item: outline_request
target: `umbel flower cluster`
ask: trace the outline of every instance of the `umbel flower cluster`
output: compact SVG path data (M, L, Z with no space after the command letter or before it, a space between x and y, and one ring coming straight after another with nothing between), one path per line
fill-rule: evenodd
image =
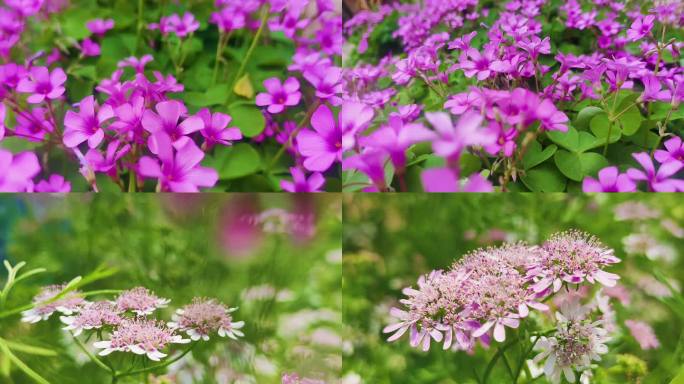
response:
M237 340L242 335L243 321L235 321L231 315L238 308L229 308L215 299L195 298L191 304L176 310L172 322L165 322L152 317L155 311L168 305L171 300L158 297L145 287L138 287L122 292L111 301L88 301L83 293L73 290L63 294L65 286L54 285L45 287L33 299L33 308L22 313L22 320L31 323L47 320L54 314L59 313L61 322L65 325L63 329L72 333L75 338L86 331L89 340L94 334L99 339L91 344L99 350L99 356L105 356L115 352L123 352L147 356L150 360L159 361L167 356L171 344L186 344L199 340L208 341L213 334Z
M540 246L521 243L511 243L495 248L478 249L458 260L447 270L436 270L419 278L417 287L406 287L402 292L407 296L399 301L404 308L391 308L391 315L397 320L382 331L390 335L387 341L395 341L408 332L411 346L427 351L433 343L439 343L443 349L473 351L478 342L487 348L493 341L500 342L507 340L506 328L518 328L523 321L535 312L548 314L552 306L546 302L553 294L560 294L563 288L574 289L583 284L599 284L606 287L615 286L619 276L604 269L620 261L610 249L588 234L573 230L553 235ZM552 354L544 369L547 375L557 382L559 376L556 368L561 367L569 381L573 370L585 371L598 354L605 353L605 331L600 329L601 323L590 322L586 311L580 312L575 307L556 312L558 331L547 337L536 340L536 347L545 348L546 352L540 355L539 360ZM572 339L575 344L565 342Z

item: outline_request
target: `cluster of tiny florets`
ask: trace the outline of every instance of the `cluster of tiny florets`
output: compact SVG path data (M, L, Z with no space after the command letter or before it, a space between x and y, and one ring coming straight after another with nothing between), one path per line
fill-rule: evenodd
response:
M60 317L61 321L68 325L63 329L72 331L76 336L82 333L83 330L98 329L107 326L118 326L122 321L122 317L120 314L110 302L102 301L90 303L86 306L77 314L73 316L64 316Z
M167 355L159 351L172 343L177 343L182 344L191 342L190 340L184 339L180 336L175 334L175 331L167 327L163 323L152 320L138 319L124 321L116 330L111 333L110 340L99 341L94 344L97 348L104 348L99 354L103 356L107 355L115 351L130 352L141 355L145 354L152 360L157 361Z
M143 287L137 287L120 294L115 303L118 310L122 312L128 311L132 311L141 316L151 314L155 309L166 307L170 300L158 297L149 290Z
M182 308L177 310L173 318L174 321L169 323L170 327L186 332L192 340L209 340L209 333L216 332L222 337L226 336L236 340L238 336L245 336L240 330L244 325L244 321L234 322L231 315L238 308L229 308L213 299L194 298L192 303Z
M61 285L52 285L44 287L41 290L32 300L34 305L32 309L22 312L22 321L33 323L43 320L47 320L53 313L58 312L68 315L78 311L81 307L87 303L80 292L76 291L69 291L61 297L55 300L63 291L67 286L63 284Z
M533 246L522 243L506 244L500 247L479 249L468 254L454 263L449 271L436 270L419 278L417 288L403 288L406 298L399 300L405 309L392 308L391 315L399 321L384 328L384 333L392 333L388 341L396 340L409 330L411 346L428 350L432 341L443 343L443 348L471 350L478 340L487 346L491 336L500 343L506 339L505 327L517 328L521 320L527 317L532 309L544 312L550 308L541 302L554 291L548 288L552 284L556 292L564 283L573 284L597 281L605 285L611 285L618 277L602 270L606 266L619 261L610 250L599 243L595 238L574 230L554 235L541 246Z

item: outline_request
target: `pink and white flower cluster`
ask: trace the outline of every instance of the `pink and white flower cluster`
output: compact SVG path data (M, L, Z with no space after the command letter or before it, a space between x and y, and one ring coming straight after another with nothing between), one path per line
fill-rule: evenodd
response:
M47 319L55 312L63 313L60 319L66 326L62 329L71 332L75 338L84 332L96 330L99 340L93 343L94 347L100 349L99 355L105 356L115 352L129 352L139 355L144 355L156 362L168 355L163 350L169 348L171 344L185 344L202 339L207 342L210 333L215 332L222 336L235 340L245 335L241 330L245 321L234 321L231 314L238 308L229 308L214 299L194 298L192 303L177 311L173 322L166 322L152 318L153 313L158 309L166 307L170 301L159 297L145 287L138 287L122 292L112 301L86 302L84 293L74 290L65 291L66 285L54 285L43 288L33 301L34 307L22 313L24 322L34 323ZM180 332L185 332L191 339L183 338Z
M610 249L588 234L573 230L554 235L540 246L533 246L522 243L510 243L497 248L477 249L454 263L448 271L436 270L419 278L417 288L406 288L402 291L407 297L400 301L405 309L392 308L391 315L399 321L384 328L383 332L392 334L387 341L394 341L409 331L411 345L428 351L432 341L442 344L442 348L471 351L477 341L489 346L492 337L500 343L506 339L506 327L517 328L522 320L530 316L531 310L546 311L549 307L544 301L563 286L597 282L605 286L614 286L618 276L607 272L603 269L619 261Z

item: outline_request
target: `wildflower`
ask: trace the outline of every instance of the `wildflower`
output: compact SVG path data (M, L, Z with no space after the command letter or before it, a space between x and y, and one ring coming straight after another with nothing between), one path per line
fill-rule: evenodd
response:
M148 25L148 29L153 30L159 30L162 35L166 36L171 33L176 34L179 38L183 38L199 29L200 23L195 18L193 14L186 12L182 18L177 14L173 14L170 16L162 17L158 23L152 23Z
M10 152L6 150L0 149L0 191L5 192L25 192L31 188L33 184L32 179L39 173L41 168L37 156L32 152L24 152L14 155Z
M644 85L644 92L640 95L639 100L642 101L668 101L672 99L671 92L668 90L661 90L662 86L660 80L654 75L649 74L640 78Z
M355 169L367 175L374 186L367 191L382 191L387 190L385 178L385 160L388 156L382 151L371 148L366 148L362 153L345 158L342 164L342 169L345 170Z
M160 351L171 344L185 344L191 341L187 339L183 339L181 335L176 335L174 330L168 328L153 320L135 319L137 320L127 320L121 323L112 333L109 340L98 341L93 344L97 349L103 349L99 353L100 356L106 356L116 351L123 352L131 352L138 355L146 355L150 360L157 361L168 355Z
M546 292L552 286L553 293L559 291L564 283L579 284L586 280L593 284L596 281L608 287L614 286L619 276L605 271L602 269L621 260L614 256L612 249L607 248L594 237L575 230L558 233L554 235L542 245L543 255L537 262L533 264L527 272L528 277L536 279L532 288L536 293Z
M106 32L114 28L114 19L94 19L87 22L86 25L87 29L93 34L97 35L99 38L103 37Z
M81 50L81 54L85 57L95 57L101 55L101 49L99 44L90 39L84 39L79 45Z
M6 108L4 104L0 102L0 140L4 139L6 129L5 125L6 113Z
M441 112L425 113L427 119L432 125L436 129L438 137L433 141L433 149L436 154L451 160L457 159L465 148L469 146L477 146L486 145L494 139L490 133L481 129L481 124L483 119L480 114L473 112L468 112L462 115L455 127L448 114Z
M131 311L140 316L145 316L153 313L156 309L166 307L170 300L158 297L149 290L143 287L138 287L122 292L116 299L114 303L117 311L122 312Z
M322 172L328 170L335 161L341 161L342 153L342 131L340 126L335 123L332 111L325 105L321 105L313 114L311 120L311 124L314 130L303 129L297 136L297 147L304 158L303 166L308 170Z
M470 176L463 185L459 181L456 172L447 168L432 168L424 170L421 174L421 181L425 192L439 193L452 192L493 192L493 186L489 181L477 173Z
M649 191L662 192L671 192L684 191L684 180L675 179L671 177L684 167L684 163L671 161L660 165L659 169L656 171L655 167L649 154L644 152L640 152L632 155L643 168L643 171L638 169L633 168L627 169L627 175L633 180L637 182L642 181L646 181L648 186Z
M35 323L43 320L47 320L53 313L58 312L69 315L80 310L82 306L86 305L87 303L79 291L70 291L62 295L60 298L56 299L57 296L62 294L66 285L52 285L43 287L39 293L33 297L33 308L29 310L22 312L22 321L31 323Z
M35 187L35 192L48 193L67 193L71 191L71 183L62 176L57 174L53 174L46 180L41 180Z
M170 137L165 132L158 132L152 137L156 145L158 158L162 163L148 156L143 156L140 160L138 166L138 172L145 177L158 179L159 183L158 187L161 191L184 192L198 192L200 187L213 187L218 180L218 174L214 169L203 167L199 165L204 156L203 152L190 140L174 152Z
M641 16L637 17L631 25L629 30L627 32L627 37L629 41L637 41L641 39L650 33L654 25L655 17L654 15L648 15L644 17Z
M642 350L654 349L659 347L660 344L652 328L649 324L640 321L630 320L626 320L625 323L633 337L637 340Z
M67 76L61 68L57 68L50 72L47 67L34 67L29 70L28 76L20 80L17 86L17 91L31 94L26 100L32 104L39 104L47 98L51 100L61 97L65 91L64 84L67 78Z
M233 141L242 139L242 134L239 128L227 128L233 118L229 115L218 112L212 114L208 109L204 108L199 111L197 115L204 121L204 127L199 131L205 139L206 148L210 148L216 144L231 145Z
M222 337L228 337L235 340L245 335L240 330L244 325L244 321L234 322L230 314L237 310L237 307L229 308L213 299L208 299L194 298L191 304L187 305L181 309L178 309L173 317L173 322L169 322L168 326L173 329L186 333L192 340L196 341L200 339L207 341L211 333L216 332Z
M666 141L664 145L666 150L662 150L660 149L655 151L654 156L655 160L662 164L669 162L676 162L684 165L684 145L680 137L674 137Z
M52 119L45 118L48 112L46 108L34 108L31 110L22 111L16 114L16 124L14 134L29 141L38 142L42 141L47 133L54 131L54 125Z
M136 73L144 73L145 66L150 62L153 61L153 56L148 54L149 55L145 55L139 59L136 57L132 56L120 61L117 65L118 68L130 67L134 69Z
M371 147L380 148L389 154L392 161L396 169L400 170L404 168L406 164L406 150L412 145L419 142L432 140L436 137L435 133L420 124L404 124L403 120L397 115L392 115L388 117L388 124L381 127L370 135L363 138L361 144Z
M114 112L109 105L104 105L98 108L94 96L86 96L79 104L79 114L72 111L67 111L64 121L65 128L63 142L68 148L73 148L86 141L87 141L90 148L95 148L104 140L104 131L102 125L104 122L114 117Z
M484 49L482 55L477 49L469 48L462 53L459 60L460 62L459 67L464 70L465 76L469 78L476 76L478 80L482 81L490 77L493 72L491 66L496 58L494 49L491 46Z
M308 179L302 170L296 167L291 167L290 171L294 181L281 180L280 184L282 189L288 192L296 193L300 193L321 192L321 187L325 184L325 179L321 173L315 172L310 175Z
M217 25L220 31L224 33L244 28L246 24L245 15L236 11L230 7L226 7L217 12L211 14L209 22Z
M554 384L560 383L562 373L568 382L572 383L576 382L575 371L582 371L589 370L592 361L601 359L600 355L607 353L608 349L605 343L608 339L606 330L602 326L602 321L592 322L586 318L581 307L576 304L567 306L555 314L558 322L555 334L548 338L544 336L540 337L535 346L535 350L542 351L532 359L536 365L545 359L544 372L547 378Z
M73 331L74 336L80 335L84 330L99 329L105 326L116 326L122 323L123 319L112 304L108 302L94 302L88 304L79 311L79 313L73 316L61 316L60 319L67 326L63 328L64 330Z
M280 79L275 77L264 80L264 85L266 89L267 93L261 93L256 96L256 106L268 106L267 110L269 113L276 114L283 112L287 106L294 106L300 103L301 98L300 85L298 80L293 77L288 78L284 83L281 83Z
M586 177L583 182L583 192L636 192L636 184L625 174L620 174L618 168L614 166L611 167L606 167L598 172L598 180L594 179L590 177Z

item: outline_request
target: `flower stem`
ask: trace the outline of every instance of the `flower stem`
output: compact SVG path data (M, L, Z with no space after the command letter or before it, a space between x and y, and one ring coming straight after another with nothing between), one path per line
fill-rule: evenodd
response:
M74 340L81 350L97 365L101 368L111 373L114 378L116 375L116 371L112 368L108 366L98 358L90 352L84 344L71 332L70 333Z
M140 369L128 371L127 372L119 373L116 376L117 378L134 375L140 374L153 371L158 369L163 368L172 364L179 360L189 353L198 343L192 343L189 348L175 358L168 360L163 363L155 365Z
M225 36L224 32L220 31L219 32L219 39L217 43L217 48L216 52L214 70L213 69L212 83L215 83L217 79L217 76L221 58L224 46L224 42Z
M233 91L237 83L243 74L248 63L259 41L268 20L269 13L270 9L270 4L267 4L262 10L261 24L255 35L247 52L241 63L241 64L235 76L229 91L228 102L229 104L233 97L234 93Z
M310 107L305 116L299 123L297 127L289 136L287 141L279 150L274 156L267 169L269 171L271 170L282 156L287 148L292 147L292 142L297 135L310 120L312 116L321 104L320 99L317 99Z
M492 358L486 368L483 378L482 383L486 384L491 373L499 358L501 358L506 350L519 342L518 337L503 346L498 346L496 354Z

